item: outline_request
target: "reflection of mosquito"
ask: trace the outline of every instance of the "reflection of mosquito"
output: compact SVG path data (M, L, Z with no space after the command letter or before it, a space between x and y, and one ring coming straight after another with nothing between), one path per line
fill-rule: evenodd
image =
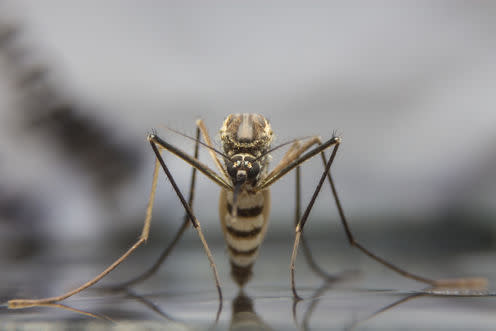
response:
M329 181L336 205L349 242L371 258L400 274L406 277L435 286L451 284L456 285L484 281L478 278L474 279L434 280L410 273L390 263L374 254L355 239L348 225L330 173L330 168L340 145L342 138L334 136L323 144L318 136L294 140L271 149L272 131L270 124L263 116L256 114L232 114L226 118L220 131L223 151L219 151L214 148L206 128L201 120L197 121L195 157L190 156L162 139L155 132L149 135L148 140L156 156L152 186L144 224L140 239L109 267L93 279L79 287L60 296L41 299L17 299L9 301L9 308L23 308L61 301L93 285L115 268L148 239L160 165L170 181L202 243L212 268L219 296L222 302L222 294L216 266L198 221L191 208L191 200L188 204L161 156L161 150L166 150L181 158L193 167L193 179L197 169L221 187L219 209L222 228L229 252L231 264L231 274L239 286L243 287L250 278L252 267L267 229L270 206L270 198L269 187L293 169L299 169L300 165L317 154L321 154L325 169L306 209L296 225L294 242L290 265L292 291L298 299L294 281L294 272L296 256L303 229L311 210L325 180ZM268 168L270 152L287 144L291 144L281 161L269 172ZM216 172L198 160L197 152L199 144L206 147L220 173ZM157 263L153 268L136 280L148 277L158 267ZM324 151L333 145L332 153L329 158L325 157ZM297 171L297 197L299 197L299 171ZM200 142L200 132L206 142ZM297 210L299 210L299 198L297 198ZM164 258L169 253L165 251Z

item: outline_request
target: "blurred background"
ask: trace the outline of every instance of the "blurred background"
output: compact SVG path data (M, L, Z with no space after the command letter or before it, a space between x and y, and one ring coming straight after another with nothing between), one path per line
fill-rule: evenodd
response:
M335 129L344 140L332 170L350 224L358 236L387 256L391 250L404 249L407 255L421 252L454 255L469 251L484 252L493 249L496 209L496 60L496 4L490 1L452 2L411 1L405 2L250 1L244 3L225 1L109 1L0 1L0 256L9 271L40 256L65 256L66 261L77 261L77 256L104 256L107 264L116 254L105 255L107 245L121 250L133 243L140 231L150 188L154 157L145 137L154 127L163 138L192 153L193 143L164 129L164 125L193 136L196 118L203 118L219 147L218 130L227 113L259 112L269 119L276 135L275 145L300 136L319 135L326 141ZM269 240L290 246L293 230L294 176L288 175L274 186ZM160 179L150 245L161 248L179 226L183 211L164 175ZM346 242L327 186L318 199L306 230L315 240L338 241L345 247ZM217 187L203 177L199 180L195 208L210 241L222 246L217 210ZM320 160L316 158L303 167L304 201L308 201L322 171ZM190 167L175 157L166 155L166 160L185 193L189 183ZM280 150L273 155L274 164L285 152ZM206 150L201 151L201 158L210 165ZM193 234L186 240L198 240Z

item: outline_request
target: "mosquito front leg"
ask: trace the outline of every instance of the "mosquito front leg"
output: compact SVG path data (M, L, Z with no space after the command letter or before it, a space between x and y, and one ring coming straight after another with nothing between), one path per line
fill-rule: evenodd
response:
M189 205L182 194L173 177L165 163L159 151L157 146L165 148L162 144L162 140L156 135L152 134L148 138L152 148L156 155L164 171L187 214L190 221L197 232L200 239L202 243L208 259L210 263L218 292L220 302L222 302L222 293L218 273L217 268L210 250L201 229L200 224ZM203 172L199 167L198 169Z
M306 241L303 232L301 238L301 244L305 258L307 262L310 267L314 272L325 280L330 281L337 280L338 278L337 276L333 276L324 271L317 263L313 258L311 250ZM301 166L297 166L295 170L296 178L296 184L295 201L296 199L295 208L295 213L294 226L296 227L300 219L301 213Z
M190 156L178 148L170 144L156 135L152 133L149 137L150 142L162 149L164 149L172 153L182 159L186 162L209 178L214 182L220 186L228 190L232 190L233 188L231 184L227 182L223 177L195 158Z
M296 299L300 299L295 287L295 278L294 276L295 264L297 253L301 235L305 224L307 220L311 210L321 189L324 182L337 152L341 139L339 138L335 138L336 140L334 148L329 159L327 163L324 171L321 177L307 206L303 215L296 226L295 233L295 238L291 257L290 268L291 288Z
M307 146L306 149L302 149L297 153L295 152L292 157L289 157L285 160L280 161L285 165L277 172L273 171L265 178L255 187L255 191L260 191L268 187L273 184L284 176L292 170L317 154L333 145L339 144L341 140L339 137L333 137L321 145L317 146L306 153L299 157L298 156L311 146ZM316 141L312 141L312 145L316 143ZM311 140L318 139L318 137L315 137Z
M185 231L189 227L190 221L186 213L183 218L183 222L181 226L175 235L171 243L166 247L157 260L151 267L140 275L134 278L122 283L109 287L109 290L116 291L123 289L144 281L149 278L157 272L162 264L171 253L181 238ZM192 167L191 179L190 184L188 202L189 206L192 208L193 204L195 189L196 177L197 169L194 167ZM199 154L200 128L197 127L196 132L196 139L194 151L194 158L198 160Z
M41 299L13 299L8 302L8 309L18 309L39 306L43 306L49 304L53 304L68 298L82 291L98 282L119 265L140 246L148 239L150 228L153 207L157 184L159 165L160 164L158 159L156 159L154 168L152 185L143 228L139 240L119 258L106 269L94 278L77 288L67 292L59 296L43 298Z

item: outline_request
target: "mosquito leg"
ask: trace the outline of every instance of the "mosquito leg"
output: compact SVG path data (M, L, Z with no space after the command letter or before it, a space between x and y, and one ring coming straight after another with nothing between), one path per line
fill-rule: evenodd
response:
M301 170L299 165L297 168L296 166L296 193L295 197L296 201L295 206L295 216L294 223L295 227L296 227L300 218L301 210Z
M306 151L312 146L316 144L321 144L320 138L318 136L314 136L309 139L305 142L295 141L290 147L281 160L269 174L267 175L266 180L269 180L274 177L278 174L290 164L299 158L302 153Z
M327 163L324 171L319 181L309 202L303 215L296 226L295 233L295 237L292 254L291 256L290 269L291 286L294 296L298 300L302 298L297 294L295 286L295 278L294 276L295 264L297 253L301 235L305 224L312 208L326 178L328 172L337 152L340 142L340 138L335 138L337 139L332 153Z
M212 148L213 148L213 145L210 136L206 127L202 119L198 119L196 122L197 128L199 128L206 143L209 147L208 151L212 159L216 165L218 169L224 176L224 178L229 178L229 176L226 171L226 170L222 165L222 164L217 155Z
M222 294L217 268L210 250L203 234L200 224L189 205L182 194L173 177L165 163L158 149L157 144L160 146L157 142L157 135L151 134L148 138L150 142L151 146L155 153L163 169L173 188L181 202L187 214L190 221L197 232L200 239L202 243L208 259L210 263L214 277L219 297L220 302L222 302Z
M195 158L191 157L180 149L170 144L156 135L152 133L149 137L150 142L152 142L161 149L164 149L168 151L182 159L186 162L209 178L214 182L220 186L228 190L233 190L232 185L225 180L222 175L216 173L206 165L201 162Z
M183 223L175 235L172 241L163 251L155 263L147 270L140 275L132 279L122 283L109 287L109 290L116 291L126 288L141 282L147 279L156 273L159 269L162 264L171 253L181 238L185 231L188 227L190 223L189 219L187 214L185 214L183 219ZM197 168L192 167L191 179L190 184L188 202L189 206L192 208L193 204L195 188ZM199 153L199 148L200 130L197 126L196 133L196 141L195 145L194 154L195 159L198 159Z
M276 168L281 168L275 172L274 170L255 187L255 192L260 191L268 187L273 184L295 168L321 152L331 146L339 144L342 140L338 137L333 137L325 142L308 151L304 154L300 156L301 153L308 149L311 145L302 146L298 152L294 151L290 156L288 155L287 159L283 159L280 163ZM318 137L314 137L315 139L311 144L319 143Z
M174 322L179 323L179 321L170 316L162 310L150 300L143 296L135 293L129 289L127 289L129 288L125 289L125 294L130 298L134 299L139 302L140 302L147 307L161 316L166 320Z
M303 253L310 268L319 276L327 281L336 280L336 276L330 275L321 268L314 259L310 248L307 243L303 234L301 236L301 244L303 251ZM295 207L295 227L296 227L300 218L301 212L301 166L297 166L295 171L296 175L296 202Z
M350 244L358 249L371 258L387 267L393 271L405 277L434 286L459 287L474 287L479 288L487 286L487 279L482 277L477 277L459 278L435 280L411 273L395 265L376 255L356 240L351 231L347 221L330 171L326 170L323 176L327 176L329 181L336 205L347 237ZM329 167L329 161L326 165L324 153L322 151L321 156L327 170ZM336 149L332 152L335 154ZM304 223L303 221L302 228Z
M144 223L141 236L125 253L101 273L91 280L78 287L59 296L43 298L41 299L13 299L8 301L8 309L18 309L39 306L41 306L58 302L68 298L82 291L98 282L119 265L140 246L147 241L149 235L154 199L156 191L159 167L159 160L157 157L153 174L152 186L151 190Z

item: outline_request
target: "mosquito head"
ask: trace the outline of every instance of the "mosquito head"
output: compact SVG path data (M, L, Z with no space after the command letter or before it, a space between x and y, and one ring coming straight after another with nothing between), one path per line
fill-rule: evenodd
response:
M230 159L225 159L226 168L234 187L233 190L232 216L237 218L237 210L239 193L241 192L241 188L246 184L251 186L255 186L258 180L261 168L260 161L257 161L252 155L243 153L233 155Z
M254 184L258 179L260 172L261 166L260 161L256 160L252 155L244 153L234 154L230 159L225 159L226 168L229 175L234 185L241 185L245 183Z

